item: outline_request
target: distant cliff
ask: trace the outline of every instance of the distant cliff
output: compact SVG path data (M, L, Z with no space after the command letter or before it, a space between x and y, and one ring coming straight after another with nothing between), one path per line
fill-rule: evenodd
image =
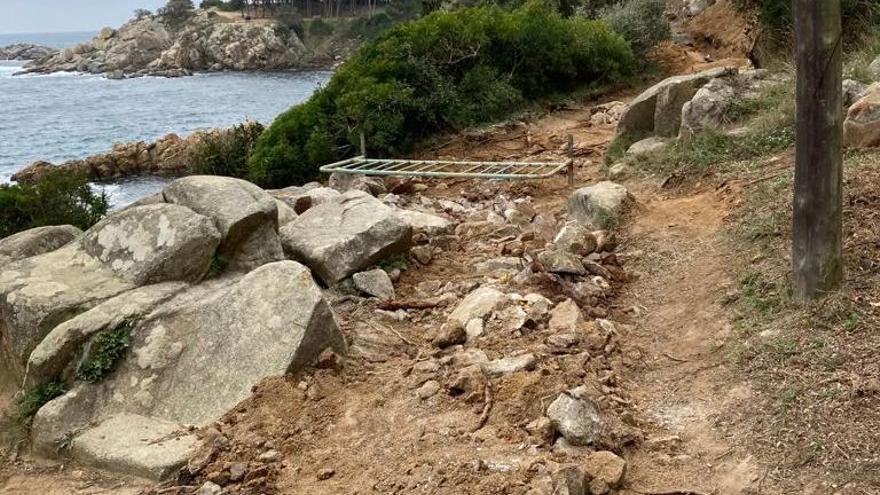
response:
M33 61L25 66L25 73L45 73L72 71L105 74L109 77L117 78L147 75L174 76L187 75L194 71L245 70L278 70L300 67L307 63L309 52L295 32L273 22L235 20L202 10L196 10L183 21L173 22L159 15L142 15L128 22L118 29L105 28L92 40Z
M43 46L26 43L18 43L6 46L0 48L0 60L32 60L41 59L57 52L55 49Z

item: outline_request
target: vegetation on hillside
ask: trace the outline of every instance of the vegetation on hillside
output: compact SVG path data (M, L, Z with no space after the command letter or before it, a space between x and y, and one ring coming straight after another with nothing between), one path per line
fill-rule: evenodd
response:
M771 37L776 40L791 39L793 27L792 0L734 0L740 8L757 10L760 22L770 30ZM844 27L844 37L851 41L856 41L880 21L880 0L841 0L841 10Z
M106 194L94 192L84 175L62 171L57 171L32 184L10 184L0 185L0 238L33 228L43 226L69 224L86 230L98 221L108 212L109 204Z
M506 116L530 100L587 85L603 85L617 82L634 72L635 58L626 41L603 22L578 17L566 19L539 3L529 3L510 12L494 6L435 12L418 20L396 26L361 48L312 99L285 112L262 134L249 161L249 179L268 187L313 180L319 165L352 153L360 131L367 136L371 154L396 155L410 151L415 143L435 133L459 129Z
M190 159L189 171L194 174L205 175L216 175L242 177L247 175L247 161L259 136L264 131L264 126L257 122L246 122L221 132L205 133L193 150Z

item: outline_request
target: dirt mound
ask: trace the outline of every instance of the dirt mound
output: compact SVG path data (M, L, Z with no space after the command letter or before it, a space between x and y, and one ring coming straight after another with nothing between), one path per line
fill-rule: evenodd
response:
M714 58L749 58L758 38L759 30L755 21L750 15L739 10L728 0L718 0L715 4L708 7L699 15L684 21L685 31L693 38L700 50L707 52Z

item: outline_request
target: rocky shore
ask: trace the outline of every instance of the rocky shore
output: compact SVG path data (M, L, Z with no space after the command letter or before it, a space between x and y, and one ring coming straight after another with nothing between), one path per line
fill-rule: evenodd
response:
M71 160L57 165L46 161L35 161L11 177L14 181L25 183L31 183L39 180L49 172L59 169L81 173L91 180L98 181L145 175L154 175L169 176L180 175L186 172L199 145L207 138L221 137L229 129L214 129L197 132L185 138L173 133L165 136L153 142L140 141L115 144L111 151L91 156L84 159Z
M58 51L48 47L26 43L18 43L0 47L0 60L13 60L17 61L30 60L36 60L45 58L56 53Z
M111 78L135 77L148 75L169 77L189 75L194 71L249 70L281 70L302 67L307 63L308 51L295 32L277 23L265 23L233 21L208 11L196 10L183 22L173 22L159 15L142 15L128 22L118 29L105 28L92 40L45 56L26 65L23 73L50 73L68 71L104 74Z

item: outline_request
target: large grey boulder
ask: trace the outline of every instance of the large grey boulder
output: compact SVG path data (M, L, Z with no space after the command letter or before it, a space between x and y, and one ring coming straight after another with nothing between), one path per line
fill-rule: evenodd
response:
M845 147L859 148L880 147L880 83L874 83L867 88L862 97L849 107L843 126L843 143Z
M55 327L40 343L29 356L27 367L26 386L33 387L58 377L72 381L74 369L70 366L75 363L83 346L94 336L102 332L115 329L123 325L129 324L147 315L160 304L187 287L187 284L179 282L169 282L138 288L121 294L105 301L91 309Z
M208 269L221 237L211 219L185 207L169 204L154 204L127 209L107 217L85 233L80 243L84 251L107 266L119 277L138 286L166 281L196 281L202 278Z
M656 137L650 137L638 141L632 144L627 150L625 156L629 159L642 159L659 155L669 147L669 142L667 139Z
M7 263L53 251L62 247L75 239L82 234L82 230L70 225L38 227L14 234L0 240L0 267Z
M615 142L622 140L628 144L634 140L652 135L664 137L676 137L679 131L682 108L702 86L712 79L732 73L735 69L716 68L695 74L670 77L648 89L631 102L621 116L615 134Z
M92 307L104 300L136 287L133 283L120 278L108 267L98 260L84 252L78 245L70 244L58 250L8 264L0 270L0 375L9 375L18 383L23 375L25 364L31 352L56 325Z
M358 271L376 264L390 256L406 252L411 243L412 229L397 216L394 210L368 194L360 191L349 191L335 199L311 208L283 228L281 236L285 251L293 258L307 265L328 285L337 283Z
M681 112L681 125L679 137L687 137L711 129L720 129L723 124L724 116L736 94L734 87L727 80L720 79L714 79L698 90L692 99L683 105Z
M252 388L264 378L297 371L311 363L327 347L344 356L348 349L331 309L307 268L292 260L264 265L243 276L231 276L194 286L175 295L144 316L130 330L130 348L112 372L93 384L79 383L69 393L50 402L38 411L33 426L33 443L41 452L49 452L72 437L77 446L78 433L122 414L136 414L155 422L202 426L211 423L250 395ZM123 435L112 444L113 459L125 459L128 472L154 472L149 462L137 452L144 448L140 441ZM103 444L86 450L74 448L74 459L97 463L104 457L86 453L110 447Z
M163 194L167 202L184 206L213 220L222 237L218 251L219 255L225 257L232 269L247 271L261 265L283 259L283 251L277 234L278 226L278 209L275 201L268 193L252 183L235 178L214 176L190 176L173 181L164 189Z
M616 225L621 215L634 201L627 189L623 186L609 181L603 181L591 186L584 187L575 191L569 199L568 212L571 219L591 228L606 228Z
M843 104L845 109L848 108L862 97L865 93L868 87L867 85L858 81L850 79L846 79L842 81L843 99Z
M176 423L129 413L112 416L98 425L87 430L73 439L71 443L70 453L72 458L82 464L119 473L157 480L168 478L187 462L190 457L196 452L199 442L195 434Z

